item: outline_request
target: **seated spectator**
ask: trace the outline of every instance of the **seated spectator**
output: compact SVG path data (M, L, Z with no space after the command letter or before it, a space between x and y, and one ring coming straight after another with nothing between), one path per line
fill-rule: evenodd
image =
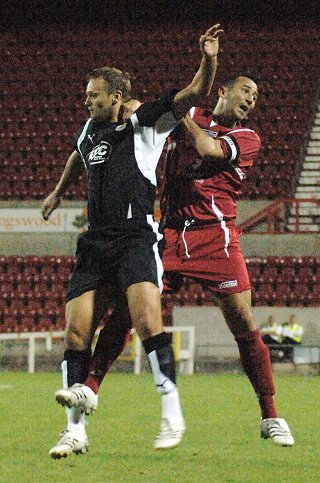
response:
M270 315L265 323L260 327L260 331L263 342L268 346L270 353L271 361L275 362L283 359L284 353L281 349L280 351L282 339L282 329L281 325L277 324L274 315Z
M285 322L282 326L282 344L287 345L297 345L301 344L304 330L302 326L297 322L297 318L295 314L291 314L288 322ZM284 355L285 360L293 361L293 347L285 347L284 350L285 357Z
M270 345L281 344L282 340L282 326L278 325L275 319L274 315L270 315L265 323L261 326L260 331L262 339L266 345Z
M297 318L295 314L291 314L289 318L289 321L284 323L282 326L282 338L283 336L282 343L285 344L290 344L292 345L301 344L304 330L302 326L298 323L297 322Z

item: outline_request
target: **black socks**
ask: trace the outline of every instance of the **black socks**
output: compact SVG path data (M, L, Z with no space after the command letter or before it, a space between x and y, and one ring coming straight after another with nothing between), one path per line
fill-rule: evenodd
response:
M163 332L147 339L142 342L144 348L148 356L151 353L155 351L159 365L160 370L162 374L168 378L176 385L176 378L175 363L174 354L171 343L172 338L171 334Z
M76 383L83 383L86 379L88 374L90 361L91 361L91 350L79 351L69 350L64 351L64 359L67 364L67 382L69 387Z

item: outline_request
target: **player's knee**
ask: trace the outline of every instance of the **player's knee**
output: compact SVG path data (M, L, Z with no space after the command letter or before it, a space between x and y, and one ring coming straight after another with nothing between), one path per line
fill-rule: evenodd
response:
M161 313L160 314L153 310L148 308L145 309L138 312L133 319L133 323L138 333L139 337L143 340L154 336L162 332L163 328Z
M90 344L90 339L86 333L82 333L79 329L69 326L66 331L65 336L65 345L66 349L77 351L85 351L89 348Z
M145 319L136 320L134 326L138 334L142 341L154 336L157 335L158 331L154 329L153 325L148 323Z
M228 316L227 321L230 328L234 336L251 332L255 330L256 326L254 321L252 311L247 308L242 308L240 307Z
M248 304L244 303L238 305L235 310L235 314L236 318L240 320L243 323L248 325L253 323L253 314L251 308Z

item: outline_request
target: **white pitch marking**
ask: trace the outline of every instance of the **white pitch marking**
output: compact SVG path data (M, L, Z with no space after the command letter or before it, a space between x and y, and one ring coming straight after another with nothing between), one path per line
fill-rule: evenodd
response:
M0 391L4 391L6 390L13 389L13 385L7 385L4 384L0 385Z

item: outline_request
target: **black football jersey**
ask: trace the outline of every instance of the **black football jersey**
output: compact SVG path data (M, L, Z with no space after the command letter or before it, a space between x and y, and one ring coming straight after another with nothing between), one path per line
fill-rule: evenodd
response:
M83 159L88 175L88 211L89 229L104 229L125 224L126 220L131 220L130 225L136 221L138 224L145 223L149 224L148 220L153 214L156 189L156 169L166 138L179 122L174 116L172 109L172 102L177 90L171 90L156 101L143 103L125 124L119 123L96 122L89 119L85 125L77 141L77 149Z

